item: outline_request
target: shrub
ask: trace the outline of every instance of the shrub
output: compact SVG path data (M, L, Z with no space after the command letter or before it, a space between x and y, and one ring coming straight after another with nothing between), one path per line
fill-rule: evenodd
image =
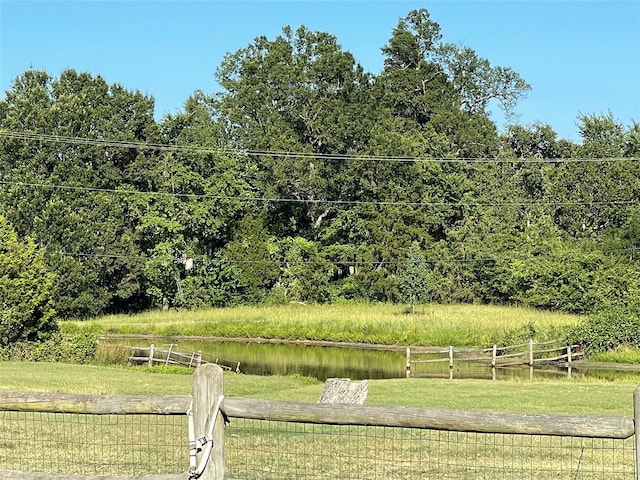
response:
M43 252L32 239L28 238L21 243L11 225L0 215L0 346L7 345L19 341L28 341L42 339L57 328L54 315L52 296L53 275L46 269L43 257Z
M572 342L585 345L590 353L603 352L625 345L634 348L640 347L640 303L636 302L630 304L618 303L608 303L602 306L574 329L571 333Z
M57 331L49 339L42 341L23 341L0 347L0 360L23 361L50 362L73 363L88 363L92 361L95 355L97 346L97 337L93 334L88 333L80 334L63 334Z

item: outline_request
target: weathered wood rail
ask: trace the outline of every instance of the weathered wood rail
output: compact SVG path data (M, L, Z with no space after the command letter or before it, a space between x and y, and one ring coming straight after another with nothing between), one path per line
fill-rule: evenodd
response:
M151 343L150 347L126 346L132 353L128 359L129 364L145 364L149 366L158 365L169 365L182 366L190 368L196 368L203 364L212 363L218 365L224 370L234 370L240 374L240 362L236 362L236 366L233 367L219 363L218 359L206 358L201 351L195 351L190 353L174 351L174 344L170 344L168 349L159 348L155 345Z
M640 386L633 394L634 417L601 415L537 414L505 413L443 409L309 403L261 400L243 398L223 397L223 370L211 363L198 368L194 376L192 395L175 395L162 397L77 395L46 393L0 392L0 410L24 412L115 414L185 415L188 410L192 410L196 438L207 437L211 432L213 439L212 457L200 479L207 480L221 480L225 478L223 417L233 418L331 425L394 427L480 433L559 436L610 439L625 439L635 436L635 458L637 463L640 442L639 433L634 426L640 423ZM40 473L29 473L0 470L0 478L13 479L55 480L66 478L77 480L110 478L120 480L177 480L185 475L157 475L138 477L63 476ZM217 401L221 411L211 408ZM218 418L211 430L211 418ZM637 466L635 479L640 479Z
M97 476L75 475L59 474L32 472L24 472L9 470L0 470L0 477L3 480L185 480L185 474L164 474L154 475L132 476Z
M455 362L484 364L493 370L493 376L495 380L495 369L519 366L528 366L532 368L538 365L552 365L566 367L570 375L572 362L585 357L584 352L580 345L565 345L558 341L534 342L532 338L529 342L515 345L499 347L495 345L491 348L482 349L462 348L451 346L445 348L429 347L406 347L406 378L416 374L412 366L417 364L438 363L448 362L450 378L453 378Z
M220 408L229 418L238 418L315 424L402 427L462 432L551 435L596 438L626 439L634 435L634 421L632 417L616 416L551 414L523 414L426 408L395 407L363 405L330 404L261 400L233 397L225 397ZM193 398L189 395L180 395L157 397L135 396L109 396L11 392L0 392L0 410L55 413L122 414L185 415Z

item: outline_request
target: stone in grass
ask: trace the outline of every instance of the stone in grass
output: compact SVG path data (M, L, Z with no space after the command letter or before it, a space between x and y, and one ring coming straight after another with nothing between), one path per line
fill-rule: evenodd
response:
M347 404L362 405L366 399L368 391L368 381L364 380L357 382L353 382L348 378L328 378L325 382L323 391L320 398L319 403Z

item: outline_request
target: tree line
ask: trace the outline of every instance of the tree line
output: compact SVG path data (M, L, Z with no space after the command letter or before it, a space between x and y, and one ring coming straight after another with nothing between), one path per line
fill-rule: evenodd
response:
M496 66L469 47L446 44L439 26L424 9L412 11L395 26L382 50L385 66L379 74L367 73L332 34L285 27L277 38L258 37L247 47L226 55L215 74L221 91L210 94L197 90L185 102L183 111L154 120L154 98L92 74L68 69L55 78L44 71L29 69L15 79L0 108L0 343L35 337L53 325L55 317L85 317L153 308L192 308L262 302L330 302L344 300L417 303L430 302L471 302L524 305L569 312L592 313L606 304L637 305L640 294L638 239L640 235L640 124L622 125L610 113L579 115L580 143L558 138L551 125L513 123L500 133L488 110L499 107L508 114L531 87L510 67Z

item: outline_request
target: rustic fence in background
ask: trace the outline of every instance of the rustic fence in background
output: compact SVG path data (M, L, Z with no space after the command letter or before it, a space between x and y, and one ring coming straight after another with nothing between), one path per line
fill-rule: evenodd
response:
M103 475L160 480L195 478L200 471L202 480L243 479L440 479L493 479L552 478L577 479L638 479L635 424L640 420L640 389L633 395L635 418L621 416L517 414L359 405L313 404L223 397L222 370L214 365L204 365L195 370L192 395L159 397L118 397L0 392L0 479L89 479Z
M531 376L535 366L551 365L564 367L567 375L571 376L572 362L585 357L583 348L579 345L566 345L557 340L542 342L534 342L532 338L528 343L500 347L494 344L492 348L481 349L473 348L462 348L451 346L445 348L439 347L406 347L406 377L419 376L428 376L429 373L422 372L416 367L420 364L432 364L449 362L449 377L454 379L455 363L484 365L491 370L492 378L496 379L496 368L503 368L529 366Z
M148 347L129 346L127 348L132 352L128 359L129 364L145 364L149 366L158 365L172 365L196 368L203 364L212 363L218 365L224 370L234 370L240 374L240 362L236 362L235 368L233 367L219 363L219 359L210 357L203 355L201 351L196 351L188 353L175 351L174 348L175 344L169 344L167 349L160 348L153 344Z

